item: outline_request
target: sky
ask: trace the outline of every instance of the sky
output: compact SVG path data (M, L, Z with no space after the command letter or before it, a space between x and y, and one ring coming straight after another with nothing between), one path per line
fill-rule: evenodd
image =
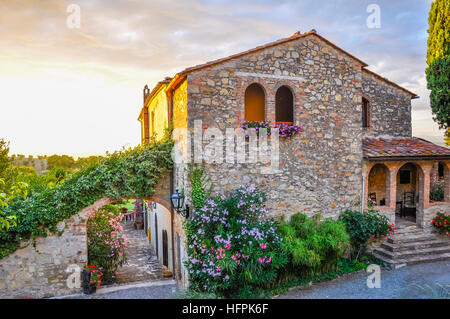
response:
M426 63L427 21L432 0L327 0L323 1L311 0L139 0L0 0L0 136L11 142L11 154L39 155L66 154L73 156L103 155L107 152L140 144L140 125L137 120L142 104L142 89L147 83L151 89L158 81L188 67L243 51L278 39L287 37L298 31L303 33L312 29L368 64L368 68L418 94L421 98L412 101L413 134L443 146L443 133L432 120L425 74ZM373 12L366 12L369 4L377 4L380 9L380 28L369 28L366 21ZM73 8L75 4L79 10L79 28Z

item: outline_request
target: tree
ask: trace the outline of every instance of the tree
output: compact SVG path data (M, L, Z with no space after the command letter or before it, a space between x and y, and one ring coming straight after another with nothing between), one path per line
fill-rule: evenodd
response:
M450 145L450 49L450 0L437 0L432 3L429 15L429 27L428 31L429 35L428 41L427 62L428 66L426 71L428 87L431 91L430 96L430 103L434 121L438 123L440 129L445 129L446 133L445 140L447 145Z
M75 162L74 158L67 155L52 155L47 158L47 168L50 170L54 168L59 168L72 169L74 166Z

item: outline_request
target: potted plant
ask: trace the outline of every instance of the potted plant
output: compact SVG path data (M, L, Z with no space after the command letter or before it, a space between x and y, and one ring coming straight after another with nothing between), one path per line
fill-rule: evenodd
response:
M99 269L95 269L95 265L90 265L92 266L87 266L83 271L83 290L84 294L91 294L96 292L96 288L101 285L102 281L103 273L101 272L102 268L103 267L99 267Z
M169 269L165 268L164 270L163 268L163 277L166 278L171 278L173 274L172 273Z

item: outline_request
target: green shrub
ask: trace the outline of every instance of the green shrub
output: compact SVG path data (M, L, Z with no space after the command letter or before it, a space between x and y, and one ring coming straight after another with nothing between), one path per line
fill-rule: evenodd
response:
M87 222L88 246L88 264L93 265L104 273L102 282L108 284L114 281L116 270L126 262L126 256L125 247L127 243L125 236L118 233L123 230L121 221L123 217L117 207L113 205L106 205L89 216Z
M264 194L254 187L247 187L241 186L230 195L206 200L204 206L194 211L191 218L186 221L185 226L187 241L187 250L188 258L186 265L189 273L190 287L193 291L211 293L223 297L253 298L264 295L265 290L275 285L279 269L288 261L281 248L282 238L276 233L277 223L270 219L265 219L267 211L263 206L266 199Z
M292 216L289 222L283 220L279 226L280 235L284 237L282 248L289 258L289 263L282 270L280 274L281 281L291 280L295 277L305 278L318 275L337 270L339 262L345 255L350 245L349 236L346 231L345 226L342 222L333 220L330 218L321 221L321 215L316 215L311 218L304 214L299 213Z
M438 232L442 233L443 234L450 235L449 228L450 230L450 215L442 213L438 213L433 220L432 223L435 228L437 228Z
M444 200L444 187L440 186L441 187L435 187L431 189L430 194L430 200L439 202Z
M10 254L20 247L21 240L35 239L36 236L46 236L48 230L56 234L58 222L71 217L82 209L92 204L103 197L107 197L118 200L124 198L145 198L153 195L156 185L161 177L172 168L171 151L174 143L167 136L166 140L113 153L100 162L92 165L73 174L62 182L56 185L31 194L25 199L16 197L3 212L5 216L17 215L17 226L12 226L6 231L0 231L0 259Z
M395 229L394 224L390 224L388 218L385 216L380 214L372 209L367 210L369 211L364 212L348 210L342 213L339 218L345 225L347 232L350 236L351 250L351 259L359 259L365 254L368 240L372 237L386 236L394 233Z

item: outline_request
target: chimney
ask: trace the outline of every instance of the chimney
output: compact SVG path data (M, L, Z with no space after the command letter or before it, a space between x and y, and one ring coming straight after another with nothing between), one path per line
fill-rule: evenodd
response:
M145 106L146 97L147 98L150 93L150 91L148 87L148 85L145 85L144 89L143 90L143 102Z

